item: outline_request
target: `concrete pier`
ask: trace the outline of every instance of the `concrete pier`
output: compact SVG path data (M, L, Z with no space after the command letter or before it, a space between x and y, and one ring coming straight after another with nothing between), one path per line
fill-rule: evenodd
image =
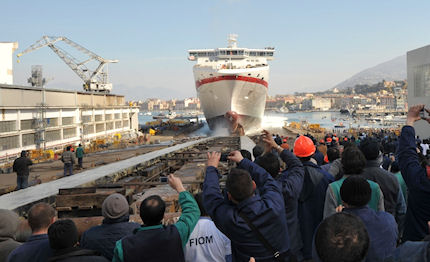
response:
M185 149L194 145L214 139L216 137L210 137L188 142L138 156L82 172L75 175L44 183L21 190L13 192L0 196L0 208L5 209L14 210L19 212L36 202L44 201L53 202L53 198L57 195L60 188L70 188L100 183L105 183L113 180L117 177L126 176L130 171L134 170L144 163L153 161L162 156L178 150Z

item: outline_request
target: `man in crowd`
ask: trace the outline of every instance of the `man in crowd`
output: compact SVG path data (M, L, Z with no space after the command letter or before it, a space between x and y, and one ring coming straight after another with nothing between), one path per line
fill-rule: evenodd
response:
M378 141L374 138L365 138L360 144L359 148L363 153L366 159L366 166L362 174L365 178L378 184L382 191L384 196L384 205L385 211L393 215L398 223L401 223L406 213L406 206L403 194L400 188L397 178L391 173L381 167L382 161L382 154L380 150L381 147Z
M296 140L294 145L293 152L301 161L305 169L303 186L299 198L298 216L300 223L300 229L303 241L303 255L305 260L312 260L312 241L315 230L323 218L323 214L325 201L325 197L328 184L334 181L333 176L324 170L312 161L312 157L316 150L313 142L309 137L303 136L299 136Z
M14 250L9 256L8 261L11 262L43 262L47 261L52 255L52 251L50 247L47 233L50 225L55 222L56 218L55 214L55 210L49 205L45 203L38 203L31 207L28 213L28 223L32 231L32 235L25 243Z
M6 261L9 254L16 248L21 245L20 243L15 240L15 235L17 231L20 220L17 214L9 210L4 209L0 209L0 261Z
M200 210L201 216L190 236L187 244L185 248L185 262L216 262L231 261L231 247L230 240L222 233L218 230L206 211L203 205L203 197L202 192L194 196Z
M369 236L364 224L357 216L341 212L328 217L319 225L315 235L315 241L314 258L315 262L333 262L337 261L360 262L364 261L368 251L369 245Z
M78 160L78 165L79 169L82 169L83 167L83 162L84 150L81 144L80 143L77 149L76 147L76 157Z
M71 153L71 146L67 146L66 149L66 151L62 153L61 161L64 163L64 176L68 176L73 175L73 165L75 162L75 157L73 153L72 151Z
M102 256L96 251L84 249L78 247L78 231L75 224L72 220L67 219L63 220L59 220L55 222L49 227L48 232L49 242L51 247L54 251L53 256L48 260L52 262L107 262L108 260Z
M430 113L429 109L424 109L424 105L415 105L410 108L407 117L406 124L402 129L399 144L398 159L401 172L408 189L408 207L405 220L405 226L403 236L404 241L408 240L417 241L422 240L425 236L429 234L428 221L430 221L430 169L428 164L425 160L420 162L417 152L415 140L415 131L413 127L414 122L421 120L420 113L423 109ZM430 124L430 119L427 117L426 121Z
M331 147L327 149L327 157L328 163L321 166L322 169L328 172L329 172L330 168L332 164L335 160L340 158L340 152L338 148L339 147Z
M303 246L298 218L298 200L303 184L304 169L302 163L294 154L287 150L276 144L271 135L268 131L263 131L262 137L268 151L265 154L255 161L255 163L262 167L278 182L281 187L285 205L286 218L291 248L291 253L295 256L298 261L302 261L302 254L301 250ZM280 165L278 157L274 154L270 152L275 149L279 154L281 159L286 163L287 169L280 173Z
M367 206L371 198L371 187L367 180L361 176L349 176L343 183L340 189L340 193L344 207L343 212L349 213L357 216L362 220L366 227L370 240L370 244L368 254L365 260L370 262L375 261L381 261L393 255L396 247L398 236L398 231L396 221L392 215L383 211L375 211Z
M22 152L21 150L21 157L18 158L14 161L13 166L13 171L17 173L17 186L16 190L24 189L28 187L28 181L29 175L30 169L29 171L29 166L33 164L31 160L27 157L27 151L23 150Z
M112 261L116 262L123 261L129 262L132 261L184 261L184 253L183 249L187 243L188 239L196 224L200 215L199 208L192 195L186 191L180 179L171 174L168 177L169 185L179 193L179 204L182 210L182 213L177 223L167 226L162 225L165 209L165 203L158 195L150 196L143 201L140 207L140 215L143 222L143 226L135 230L133 235L125 237L117 242L114 252L114 257Z
M343 183L348 177L353 176L361 176L366 164L366 160L364 156L360 150L354 145L347 147L347 149L343 151L341 160L344 174L342 178L334 182L330 183L327 189L324 207L324 218L336 213L336 208L342 204L342 200L340 194L340 189ZM376 211L384 211L384 201L383 194L378 184L372 181L367 180L371 188L371 198L369 203L369 207Z
M102 214L104 219L101 225L91 228L83 233L81 238L80 247L98 251L105 257L110 260L112 260L116 242L127 235L131 235L135 229L139 227L139 223L129 222L129 205L125 197L121 194L116 193L107 197L102 204Z
M223 196L220 191L219 180L220 176L217 169L221 154L216 152L208 154L208 160L205 179L203 186L203 194L204 206L218 228L222 232L231 240L233 261L249 261L250 257L254 257L258 261L287 261L290 257L290 249L284 202L281 188L268 172L248 159L244 159L238 150L229 154L228 159L238 164L238 168L231 169L227 177L226 185L228 201ZM259 194L254 193L257 187Z

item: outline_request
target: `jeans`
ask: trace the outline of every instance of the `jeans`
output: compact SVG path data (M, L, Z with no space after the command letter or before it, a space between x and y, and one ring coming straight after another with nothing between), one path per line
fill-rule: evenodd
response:
M68 176L73 175L73 164L71 163L64 163L64 176ZM67 174L68 173L70 174Z
M17 178L17 190L24 189L28 187L28 180L29 176L27 175L21 176L23 175L18 175Z
M78 164L79 168L81 168L82 170L83 166L82 163L83 165L83 158L81 157L82 158L78 158Z

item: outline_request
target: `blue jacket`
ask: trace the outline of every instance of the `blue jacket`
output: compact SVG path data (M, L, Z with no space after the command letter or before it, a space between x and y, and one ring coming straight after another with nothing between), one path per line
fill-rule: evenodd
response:
M282 253L289 251L289 242L285 211L285 207L281 188L277 182L262 168L247 159L243 159L238 166L248 171L256 184L260 194L252 196L236 205L224 198L220 191L219 182L219 174L217 168L209 166L206 170L206 174L203 189L204 207L213 220L219 230L223 233L231 240L232 256L232 261L249 261L250 256L256 258L256 261L272 261L273 254L266 249L246 223L239 215L239 212L243 212L260 231L263 235L272 245L278 251Z
M309 161L303 163L305 170L303 185L299 199L298 217L300 222L300 229L303 241L303 253L304 259L312 259L312 241L315 230L322 220L325 201L325 197L328 185L335 180L333 176L319 167L319 166Z
M415 136L414 128L410 126L403 126L399 142L398 159L402 175L408 189L408 202L403 236L403 240L418 241L423 239L429 233L427 221L430 221L430 180L427 176L426 169L420 165L416 151Z
M369 235L370 244L367 256L366 261L370 262L377 261L381 261L386 258L392 256L396 248L397 240L398 237L397 224L393 216L387 212L381 211L375 211L367 206L357 208L345 208L342 212L353 214L361 218L366 228Z
M50 246L48 236L47 234L42 234L38 235L33 235L23 244L14 250L10 253L7 262L24 262L28 261L35 262L46 262L54 254Z
M406 261L411 262L426 262L430 261L430 245L428 241L408 241L396 248L393 257L390 258L383 261L386 262L402 262Z
M294 154L287 150L283 150L280 156L282 160L287 164L287 168L276 180L281 184L285 205L286 216L289 235L291 251L300 261L302 259L301 250L303 246L298 218L298 199L303 186L304 172L303 164L301 162Z
M105 257L110 260L112 260L115 246L116 242L122 238L128 235L132 235L134 229L135 229L141 226L138 223L128 222L129 218L128 216L124 216L121 220L114 221L110 221L104 220L102 225L96 226L89 229L83 233L81 239L80 243L80 247L87 249L94 250L99 252Z

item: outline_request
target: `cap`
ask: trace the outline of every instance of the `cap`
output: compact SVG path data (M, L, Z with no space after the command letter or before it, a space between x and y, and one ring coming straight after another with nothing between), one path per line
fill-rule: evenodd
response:
M115 219L123 216L129 214L129 205L125 197L119 193L115 193L107 197L104 201L102 205L102 213L103 217L111 219Z

